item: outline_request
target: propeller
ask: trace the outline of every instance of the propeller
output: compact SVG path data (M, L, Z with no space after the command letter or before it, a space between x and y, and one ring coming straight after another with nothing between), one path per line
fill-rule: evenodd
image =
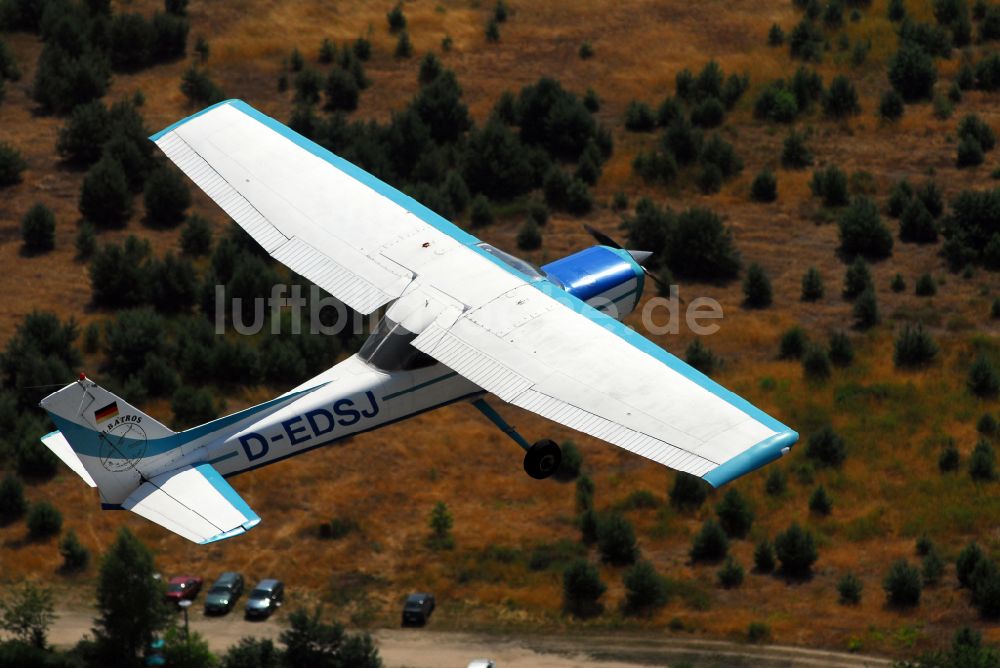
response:
M626 249L619 243L611 237L587 224L583 224L584 229L602 245L617 249L626 250L647 276L660 287L669 288L658 276L645 267L643 263L654 254L649 251L639 251Z

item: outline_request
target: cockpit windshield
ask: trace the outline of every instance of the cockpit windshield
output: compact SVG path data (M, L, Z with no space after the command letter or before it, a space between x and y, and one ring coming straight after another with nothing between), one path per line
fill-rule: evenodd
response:
M357 354L359 357L376 368L385 371L412 370L428 367L436 363L435 359L413 347L411 343L417 336L388 317L383 317Z
M544 278L544 275L538 268L524 260L500 250L485 242L480 242L477 246L509 266L526 275L533 278Z

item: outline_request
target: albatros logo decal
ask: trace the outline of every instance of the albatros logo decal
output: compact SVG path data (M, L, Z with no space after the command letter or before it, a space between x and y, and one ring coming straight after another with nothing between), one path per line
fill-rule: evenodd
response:
M126 415L118 418L101 432L99 436L101 443L99 455L102 466L110 472L120 472L135 468L140 460L144 457L147 447L147 435L140 425L142 418L137 415Z

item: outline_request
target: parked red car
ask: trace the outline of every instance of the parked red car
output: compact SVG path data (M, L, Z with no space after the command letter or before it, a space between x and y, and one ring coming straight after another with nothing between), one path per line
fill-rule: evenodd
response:
M192 576L176 576L169 580L166 593L166 599L171 602L176 603L184 599L194 599L201 589L203 582L203 578Z

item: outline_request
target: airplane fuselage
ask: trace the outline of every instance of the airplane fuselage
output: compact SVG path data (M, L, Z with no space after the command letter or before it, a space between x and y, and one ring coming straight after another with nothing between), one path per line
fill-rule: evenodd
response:
M482 389L440 364L410 371L386 371L377 369L354 355L292 391L299 391L312 387L317 388L274 413L209 447L205 457L223 476L232 476L351 437L432 409L482 394Z

